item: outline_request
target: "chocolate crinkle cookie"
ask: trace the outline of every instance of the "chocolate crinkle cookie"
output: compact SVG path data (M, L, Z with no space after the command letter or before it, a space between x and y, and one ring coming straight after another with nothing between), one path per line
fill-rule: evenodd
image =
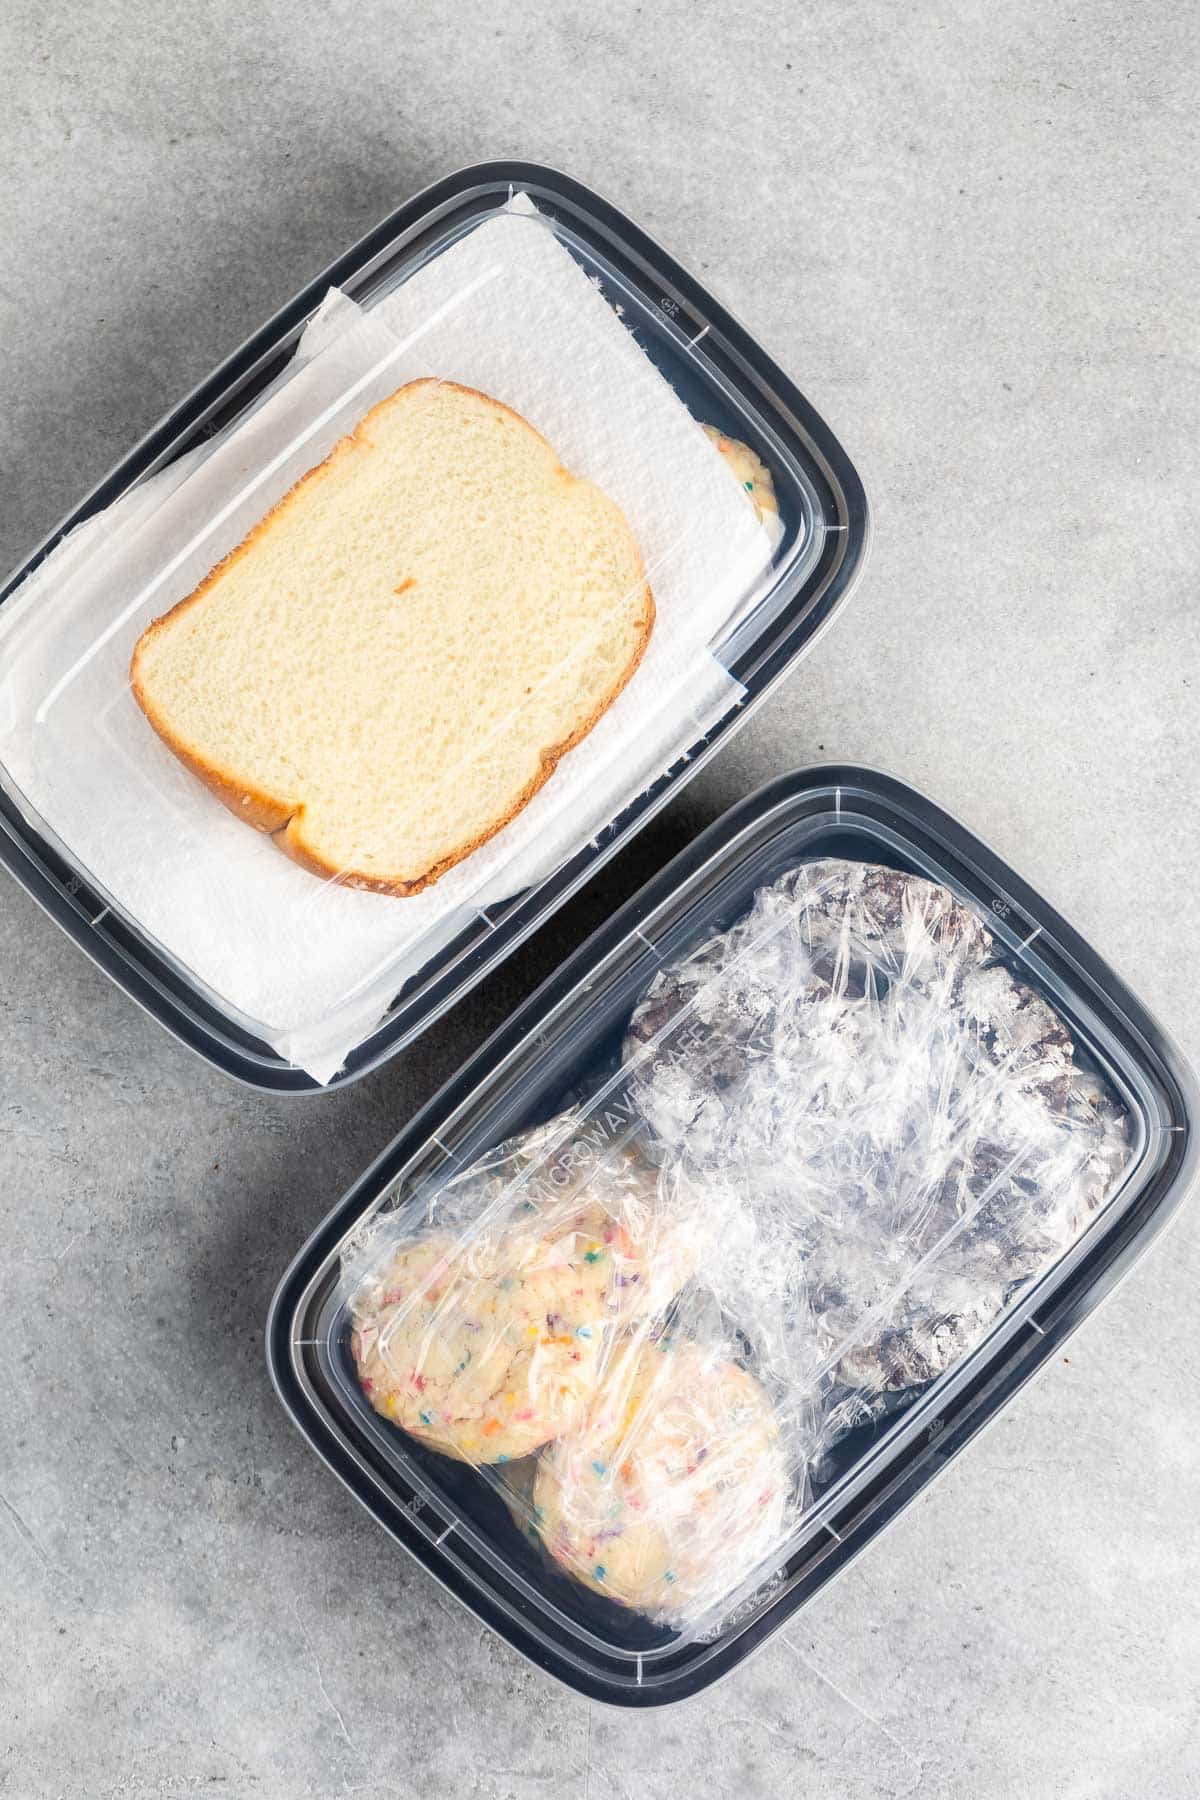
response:
M678 1159L692 1182L736 1199L743 1225L741 1251L716 1260L709 1277L731 1314L751 1314L745 1328L758 1362L781 1384L848 1399L847 1416L934 1379L984 1336L1005 1305L1078 1237L1112 1190L1130 1156L1127 1110L1105 1083L1079 1061L1067 1024L1034 988L1013 976L981 916L941 885L888 867L828 859L801 866L761 890L746 917L659 973L631 1016L625 1046L636 1103L665 1156Z

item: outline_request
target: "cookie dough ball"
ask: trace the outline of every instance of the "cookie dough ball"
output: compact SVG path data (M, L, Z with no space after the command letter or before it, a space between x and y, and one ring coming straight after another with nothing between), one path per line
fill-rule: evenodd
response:
M613 1359L581 1429L557 1440L540 1460L534 1490L534 1521L550 1554L586 1586L632 1608L672 1619L695 1618L725 1597L782 1541L785 1529L789 1477L773 1408L762 1386L744 1370L693 1340L667 1337L630 1344Z
M444 1454L473 1463L498 1463L530 1454L560 1432L580 1423L595 1388L605 1328L573 1267L531 1247L524 1266L503 1263L496 1243L461 1248L445 1236L424 1238L401 1246L360 1290L355 1299L352 1350L362 1388L377 1412Z
M783 535L777 500L771 476L766 466L753 450L741 441L728 436L711 424L705 424L703 428L748 496L759 519L776 544Z

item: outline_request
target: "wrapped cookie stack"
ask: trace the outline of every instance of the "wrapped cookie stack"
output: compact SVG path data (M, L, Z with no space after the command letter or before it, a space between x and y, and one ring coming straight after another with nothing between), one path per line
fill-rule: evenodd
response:
M578 1108L513 1142L436 1197L433 1227L412 1235L408 1222L389 1218L372 1234L355 1264L351 1345L361 1387L378 1413L443 1454L498 1471L511 1464L509 1493L527 1532L578 1579L616 1602L670 1618L708 1610L779 1543L791 1481L780 1425L768 1394L716 1333L695 1334L696 1303L683 1297L715 1252L717 1216L669 1159L654 1163L636 1140L645 1128L621 1110L616 1134ZM543 1450L533 1477L521 1460Z
M1124 1105L1077 1056L1067 1025L1036 991L1010 974L982 917L940 885L890 867L829 859L802 865L761 888L746 916L661 968L631 1012L618 1067L598 1072L589 1099L507 1144L420 1204L378 1218L343 1271L353 1322L352 1353L362 1391L379 1415L439 1453L494 1471L528 1535L585 1588L676 1627L695 1629L730 1606L796 1530L831 1450L850 1429L876 1426L978 1344L1018 1293L1075 1241L1112 1189L1131 1152Z

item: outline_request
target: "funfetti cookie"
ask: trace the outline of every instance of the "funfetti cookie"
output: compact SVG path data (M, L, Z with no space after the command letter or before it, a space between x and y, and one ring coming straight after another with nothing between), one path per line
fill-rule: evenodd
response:
M610 1107L599 1103L591 1113L573 1109L509 1141L444 1191L441 1216L444 1221L484 1219L483 1231L496 1245L497 1262L526 1269L572 1267L578 1275L570 1296L586 1319L596 1312L607 1322L626 1326L664 1311L702 1263L715 1226L714 1212L701 1193L687 1186L684 1172L676 1163L660 1164L648 1157L618 1096Z
M535 1201L513 1224L507 1238L523 1265L570 1271L569 1304L586 1320L596 1317L622 1329L665 1312L701 1262L707 1234L702 1221L688 1208L659 1205L655 1171L624 1150L611 1157L609 1166L589 1171L578 1191L568 1196Z
M783 1539L789 1492L787 1463L773 1407L763 1387L742 1368L693 1340L666 1335L654 1340L630 1341L612 1357L582 1427L557 1439L540 1460L533 1494L535 1526L550 1554L583 1584L629 1607L672 1620L697 1617L729 1595Z
M569 1264L550 1265L544 1257L506 1267L497 1261L495 1245L457 1247L449 1237L420 1238L398 1248L355 1296L352 1349L362 1389L378 1413L442 1453L476 1464L498 1463L530 1454L561 1431L579 1422L594 1391L605 1327L595 1312L578 1303L576 1273Z

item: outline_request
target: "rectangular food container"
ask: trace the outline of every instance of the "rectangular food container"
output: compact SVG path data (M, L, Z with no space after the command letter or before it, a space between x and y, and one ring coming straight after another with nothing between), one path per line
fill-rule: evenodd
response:
M0 689L0 859L81 948L155 1018L209 1062L256 1088L299 1093L352 1081L404 1047L531 933L691 776L809 646L853 587L866 551L869 521L861 484L840 445L798 390L701 286L616 209L567 176L525 162L495 162L463 170L415 197L324 272L153 430L16 572L0 595L0 639L20 612L56 604L40 566L75 531L118 502L125 531L147 483L255 420L289 375L298 344L334 287L370 321L379 305L519 199L533 206L695 418L748 445L770 471L779 506L779 536L764 572L709 648L733 698L717 718L691 715L683 695L672 762L549 868L521 890L481 898L414 963L397 964L394 984L331 1075L323 1081L266 1039L261 1020L241 1011L154 936L134 911L107 889L56 828L51 807L35 807L5 752L16 734L52 762L56 732L83 701L47 676L44 693ZM117 709L128 707L127 655L110 654L108 618L73 620L72 652L92 687L97 743L106 742ZM230 898L197 884L196 903L218 932ZM341 405L336 429L348 431L365 406L354 387ZM126 753L119 783L149 781L139 755ZM146 808L156 811L161 795L148 790ZM147 623L162 604L146 602Z
M1179 1203L1195 1167L1196 1088L1172 1042L1115 974L1046 903L961 825L896 780L855 767L824 767L781 778L729 811L650 882L521 1007L360 1178L294 1260L274 1298L267 1331L268 1360L280 1399L320 1456L385 1528L467 1606L540 1667L591 1698L625 1706L658 1706L694 1694L728 1673L787 1621L881 1530L1050 1357L1132 1264ZM556 1114L572 1096L619 1065L624 1022L658 970L745 915L756 892L790 869L826 856L879 864L929 878L985 916L999 962L1048 1002L1069 1028L1077 1057L1118 1096L1130 1120L1129 1163L1088 1226L1046 1271L1019 1286L977 1345L907 1401L845 1435L825 1464L776 1570L712 1629L673 1632L592 1593L556 1572L530 1543L488 1474L438 1455L372 1412L356 1381L339 1259L371 1216L413 1208L500 1142Z

